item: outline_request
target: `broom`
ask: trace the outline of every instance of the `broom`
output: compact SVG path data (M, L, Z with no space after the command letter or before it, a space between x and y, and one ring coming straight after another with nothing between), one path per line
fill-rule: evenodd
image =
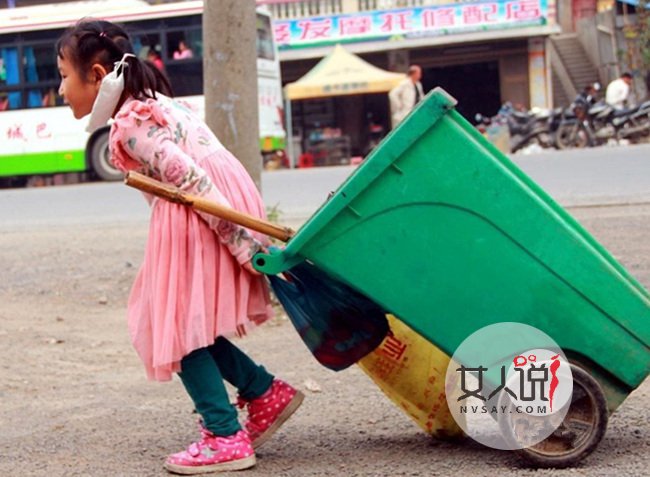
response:
M267 276L274 292L302 339L316 359L325 367L337 371L344 369L357 362L377 347L389 332L389 327L384 310L372 301L343 283L334 279L310 263L305 261L283 273L284 279L274 275ZM125 183L130 186L165 199L215 216L287 243L296 232L288 227L280 226L211 201L185 192L144 175L131 171L126 174Z

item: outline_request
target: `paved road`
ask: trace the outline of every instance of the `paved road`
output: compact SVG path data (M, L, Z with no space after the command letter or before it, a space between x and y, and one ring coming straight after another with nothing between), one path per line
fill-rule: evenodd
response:
M170 477L161 467L166 455L180 450L199 436L189 400L177 378L170 383L147 383L141 365L129 341L124 311L129 291L141 260L147 230L145 222L92 228L82 224L0 232L0 262L3 268L0 283L0 349L3 355L0 370L0 477ZM222 477L458 477L650 477L650 379L631 394L609 421L607 432L594 454L576 468L551 470L526 469L515 453L487 449L471 441L447 442L429 438L410 419L388 400L357 366L335 374L314 361L287 318L277 318L236 343L271 371L302 389L308 395L302 407L271 441L259 450L257 467L242 473L226 473ZM641 206L574 209L578 219L648 288L650 280L650 205Z
M650 202L650 145L641 145L568 151L545 151L537 155L524 156L518 155L513 158L520 167L564 206L637 203ZM125 187L119 183L93 183L81 185L30 189L0 190L0 228L40 225L129 222L147 220L148 208L138 192ZM324 200L329 192L336 189L355 169L351 167L337 167L266 172L263 176L263 189L265 201L269 206L278 206L284 221L294 223L308 218Z

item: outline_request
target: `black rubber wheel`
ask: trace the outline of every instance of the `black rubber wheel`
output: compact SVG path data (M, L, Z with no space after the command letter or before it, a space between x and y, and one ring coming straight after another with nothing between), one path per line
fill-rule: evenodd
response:
M555 143L558 149L579 148L584 148L589 146L589 138L587 132L578 124L567 124L565 125L560 125L556 133Z
M122 180L124 176L120 170L114 167L110 159L109 142L109 134L108 130L96 136L91 144L89 154L91 167L93 171L101 180L108 181L115 181Z
M518 451L532 466L541 467L562 468L574 466L594 451L606 432L608 417L607 401L600 385L595 379L582 368L572 364L571 369L573 380L573 392L570 407L562 423L557 430L543 441L531 447Z

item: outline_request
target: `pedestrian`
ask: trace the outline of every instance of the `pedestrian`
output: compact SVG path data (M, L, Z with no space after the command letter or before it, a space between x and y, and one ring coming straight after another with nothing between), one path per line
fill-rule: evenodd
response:
M392 126L394 128L406 117L419 101L423 98L424 94L422 85L420 81L422 76L422 71L420 67L416 65L411 65L408 70L407 77L389 92L389 98L391 110Z
M601 86L599 82L589 83L577 96L576 101L580 101L588 106L594 105L597 101L597 97L598 93L601 89Z
M630 93L630 88L633 78L631 74L627 72L625 72L618 78L609 83L606 90L606 103L617 109L622 109L626 107Z
M263 444L300 405L304 395L255 363L229 340L229 336L243 336L248 329L267 320L272 314L267 286L264 278L251 266L251 257L268 243L268 239L231 223L164 200L147 197L152 208L149 234L144 259L129 297L128 320L132 341L150 379L167 382L177 372L201 419L201 438L184 451L168 456L164 468L175 473L192 474L249 468L255 464L254 448ZM220 143L203 121L189 109L171 99L170 83L158 69L135 56L128 34L117 25L102 20L82 20L64 32L57 44L57 63L62 78L59 92L78 120L90 113L90 127L102 126L112 117L114 121L110 130L111 160L122 171L137 171L191 193L259 217L264 217L264 205L254 183L243 167ZM230 404L223 378L238 389L240 406L248 409L248 418L243 429L239 424L236 408Z

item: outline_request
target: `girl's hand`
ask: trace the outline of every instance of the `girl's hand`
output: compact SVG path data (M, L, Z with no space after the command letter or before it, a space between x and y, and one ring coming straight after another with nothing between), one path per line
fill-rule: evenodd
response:
M259 276L263 275L263 274L257 271L254 267L252 263L252 259L243 264L242 267L243 268L248 272L255 276ZM269 252L267 248L268 247L266 247L260 243L259 245L259 249L257 253L263 253L268 254Z
M252 260L249 260L242 265L242 268L253 275L254 276L261 276L262 274L254 268L253 263L252 265Z

